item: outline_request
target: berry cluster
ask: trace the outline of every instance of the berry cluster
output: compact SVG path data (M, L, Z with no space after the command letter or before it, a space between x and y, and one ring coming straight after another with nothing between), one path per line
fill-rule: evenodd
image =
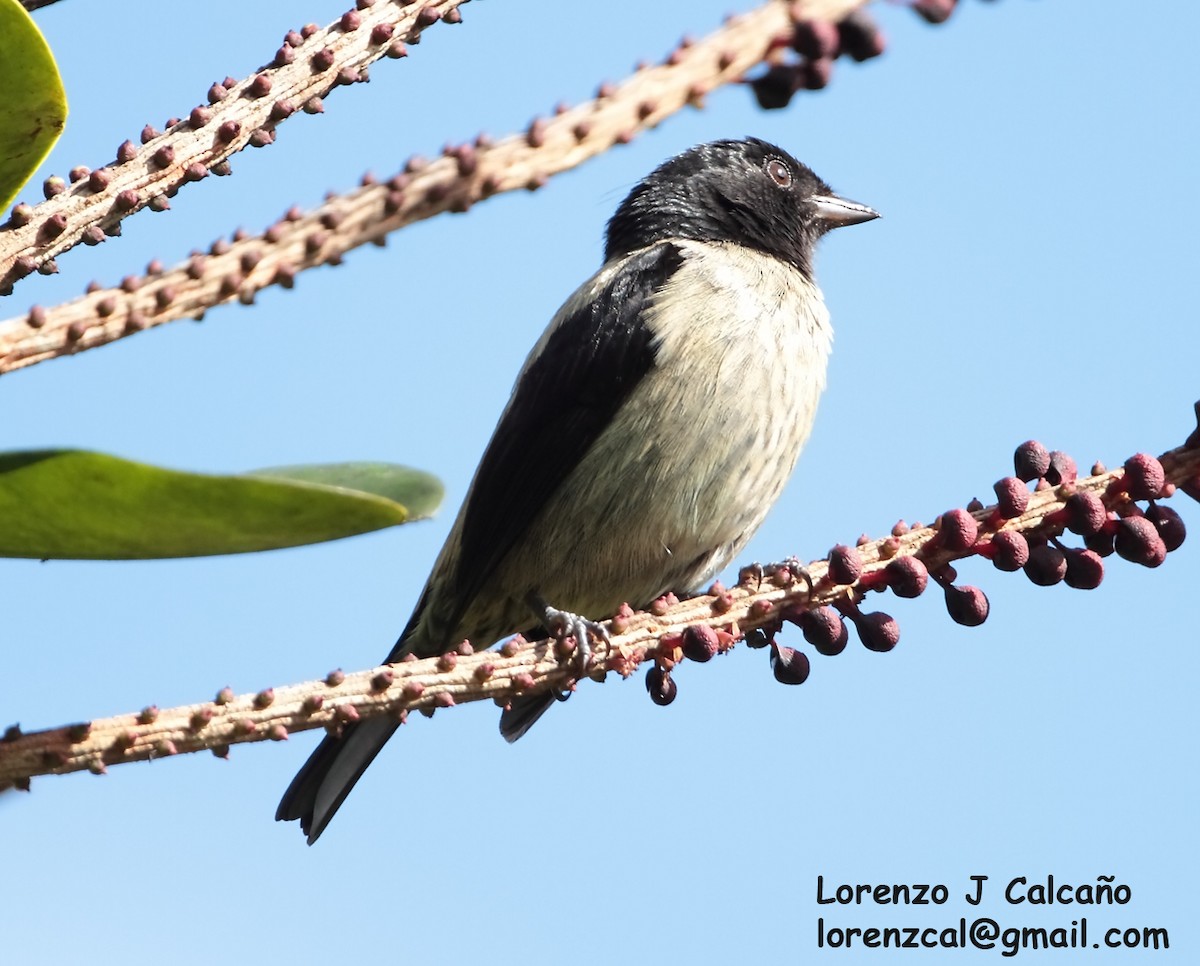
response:
M1127 459L1121 472L1110 474L1098 463L1089 480L1079 480L1074 459L1030 440L1015 449L1014 474L995 482L996 504L986 508L978 500L941 514L930 528L898 522L888 539L873 542L862 536L856 546L836 545L822 564L813 564L814 576L796 560L743 570L738 584L751 588L766 581L779 588L807 585L798 598L750 611L757 626L743 635L750 648L769 648L774 678L784 684L802 684L810 674L810 659L802 651L776 643L775 636L787 622L799 627L806 642L822 655L839 655L848 644L850 623L865 647L876 652L890 651L899 642L899 623L887 613L859 608L868 593L889 591L901 598L915 598L924 593L931 581L942 590L947 611L956 624L977 627L989 617L989 600L981 588L960 583L950 561L972 556L981 556L1002 572L1023 572L1034 585L1051 586L1060 582L1076 589L1095 589L1104 578L1104 558L1114 555L1147 567L1157 567L1185 541L1186 529L1177 512L1157 501L1176 492L1159 460L1142 452ZM702 662L732 647L737 633L696 625L674 639L666 641L645 682L654 702L664 705L673 702L677 689L670 672L682 657ZM715 613L728 595L716 584L710 590ZM1070 546L1068 533L1082 539L1082 546ZM1053 500L1033 499L1046 491Z
M760 107L769 110L786 108L794 94L802 90L819 90L825 88L831 79L834 61L843 55L859 63L878 56L885 51L886 40L874 19L862 9L855 10L838 23L805 19L803 8L797 4L792 35L779 41L779 49L793 51L796 58L775 60L765 73L749 82ZM958 0L910 0L911 8L929 24L944 23L955 10Z

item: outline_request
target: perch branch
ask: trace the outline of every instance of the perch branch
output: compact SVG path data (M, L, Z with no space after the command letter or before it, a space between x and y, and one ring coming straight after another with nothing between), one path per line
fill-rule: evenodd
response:
M312 24L289 33L273 60L247 79L212 84L205 104L197 105L181 120L172 118L163 134L148 126L142 133L141 146L127 140L117 148L116 161L96 170L74 169L71 183L52 177L44 184L45 201L35 206L17 204L0 234L0 293L81 242L95 244L118 232L123 219L148 205L162 210L179 189L212 173L228 174L227 159L248 146L265 146L274 140L276 127L298 110L320 111L320 99L336 86L366 80L367 65L386 55L403 56L406 42L415 43L424 29L440 21L458 22L457 8L467 0L436 0L418 5L358 0L358 5L323 30Z
M560 643L512 641L500 649L473 653L467 645L440 657L400 663L235 697L227 688L212 701L164 710L150 707L140 712L24 734L14 725L0 741L0 787L28 788L30 777L86 770L101 774L110 765L209 749L222 756L235 743L285 739L290 733L322 727L332 730L359 719L384 714L403 720L410 711L426 712L488 698L502 705L516 696L575 686L576 666ZM1001 531L1020 533L1028 540L1056 540L1069 525L1071 503L1085 494L1100 500L1107 520L1141 515L1135 500L1167 497L1179 487L1200 500L1200 429L1183 446L1161 456L1161 475L1151 483L1151 495L1137 492L1148 484L1130 482L1131 464L1159 466L1147 457L1134 457L1124 467L1051 486L1043 480L1019 513L1006 512L1001 504L973 511L948 511L931 527L899 528L889 537L861 543L855 550L862 569L854 579L838 582L832 554L801 569L795 561L767 568L745 568L738 586L728 591L716 584L705 594L677 603L670 594L643 613L623 612L611 621L612 641L595 645L590 674L600 681L611 671L628 678L642 662L654 661L666 674L688 651L688 634L711 642L710 654L731 649L736 639L755 627L775 631L785 619L803 623L803 616L827 605L862 618L856 607L870 589L886 590L893 562L911 557L942 583L951 561L983 552ZM955 546L946 535L952 513L958 522L968 515L978 527L966 546Z
M118 286L97 290L53 308L35 307L27 314L0 322L0 373L104 344L171 320L200 317L212 306L237 300L250 305L259 289L276 283L291 288L297 273L324 264L338 264L345 253L368 242L382 243L388 233L439 213L464 211L477 202L502 192L540 187L552 176L570 169L649 128L718 87L737 80L768 56L775 41L797 17L835 21L866 0L808 0L790 5L772 0L747 14L735 17L703 41L682 44L660 65L642 68L617 87L602 86L596 98L547 118L536 118L525 133L450 148L436 161L410 160L403 170L380 184L368 178L360 189L332 197L308 214L294 209L260 235L216 241L206 255L198 253L166 271L154 264L145 276L129 276Z

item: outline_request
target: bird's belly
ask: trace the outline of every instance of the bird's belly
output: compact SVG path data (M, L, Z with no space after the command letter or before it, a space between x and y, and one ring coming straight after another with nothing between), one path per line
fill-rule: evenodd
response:
M745 546L783 489L810 430L824 381L831 334L821 293L792 266L731 246L723 249L680 242L686 256L666 295L655 303L649 324L655 335L655 362L606 428L468 605L457 631L482 642L531 626L527 595L533 591L554 606L598 620L609 616L625 602L640 608L666 591L692 590L724 566Z
M563 483L527 535L499 567L476 601L510 630L529 620L525 596L532 590L555 606L594 618L609 617L624 601L639 608L669 590L691 590L725 566L745 545L781 493L809 432L824 379L825 352L811 338L712 347L706 365L671 368L668 356L663 378L647 379L634 391L646 397L623 407L612 426ZM483 613L465 616L464 626L482 621ZM571 510L581 505L590 508L585 516Z

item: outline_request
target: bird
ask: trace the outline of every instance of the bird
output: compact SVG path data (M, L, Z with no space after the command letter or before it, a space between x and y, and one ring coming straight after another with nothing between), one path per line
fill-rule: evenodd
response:
M515 633L573 635L586 658L588 639L625 603L642 608L667 592L693 590L721 570L746 544L780 494L808 437L825 380L832 338L828 312L813 273L814 246L827 231L876 219L875 210L839 196L809 168L767 140L749 137L705 142L668 159L632 188L607 224L602 267L566 300L529 353L413 613L385 662L440 655L464 640L489 645ZM277 820L298 820L310 846L317 840L367 767L399 725L389 717L374 717L325 736L279 802ZM501 715L500 733L514 742L555 702L551 692L515 698Z

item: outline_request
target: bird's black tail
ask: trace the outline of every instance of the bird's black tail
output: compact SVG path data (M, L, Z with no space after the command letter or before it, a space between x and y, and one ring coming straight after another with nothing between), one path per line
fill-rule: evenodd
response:
M299 771L284 794L277 809L276 821L298 820L310 846L318 839L356 783L398 727L398 722L388 717L378 717L344 727L340 733L327 735ZM419 619L427 603L429 590L427 586L404 631L384 663L399 661L412 647Z
M512 743L522 737L555 701L554 692L546 692L516 699L502 712L499 725L501 734L507 742Z
M359 779L399 726L392 718L377 717L345 727L339 735L327 735L299 771L284 794L277 809L276 819L282 821L298 820L310 846L318 839ZM550 692L517 699L501 715L500 732L509 743L522 737L554 702L554 694ZM410 651L420 654L427 650L417 640L423 641L428 632L416 630L430 596L427 585L407 626L384 663L399 661Z
M310 845L316 841L363 773L397 728L399 723L381 716L346 727L341 735L327 735L294 778L284 795L276 812L276 819L284 821L299 820Z

